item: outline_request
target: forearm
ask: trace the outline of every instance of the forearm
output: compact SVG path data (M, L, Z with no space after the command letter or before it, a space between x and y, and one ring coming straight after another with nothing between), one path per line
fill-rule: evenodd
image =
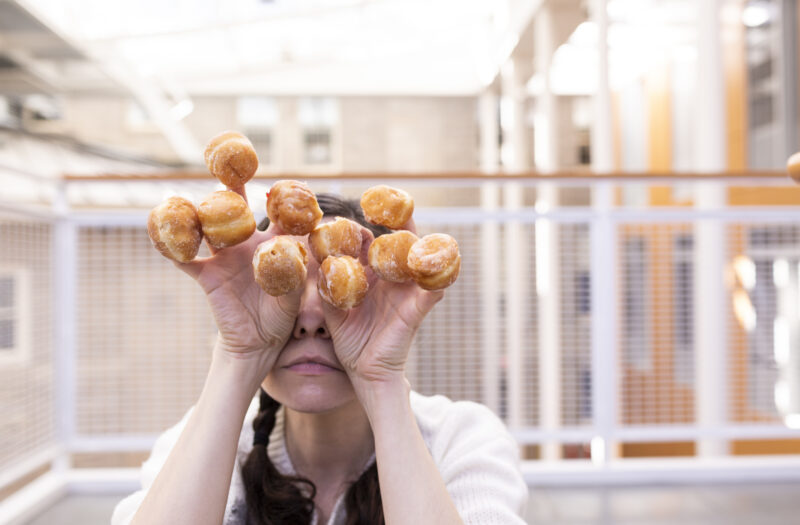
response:
M374 436L376 457L385 521L388 525L421 525L434 524L438 525L463 524L441 476L425 444L410 405L409 397L410 387L403 377L396 381L377 385L358 385L357 390L370 420Z
M248 406L262 379L258 371L264 366L256 366L251 360L238 359L215 349L209 373L199 399L182 433L134 518L133 525L184 524L200 525L207 524L219 525L223 518L241 429Z

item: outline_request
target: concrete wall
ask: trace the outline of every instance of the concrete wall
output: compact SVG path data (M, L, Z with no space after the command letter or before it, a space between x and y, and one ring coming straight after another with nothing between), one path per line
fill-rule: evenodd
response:
M303 131L298 118L298 98L282 97L276 99L280 121L273 134L272 164L263 167L271 171L297 172L318 170L329 171L386 171L417 172L475 170L478 166L478 125L476 117L476 97L344 97L339 99L339 120L331 135L332 156L331 164L323 166L307 166L303 160ZM65 99L63 131L87 142L105 145L167 161L177 161L176 157L166 138L152 125L132 125L128 116L129 99L91 96ZM214 135L225 129L241 129L236 120L236 99L232 97L203 97L194 99L195 111L183 121L201 146Z

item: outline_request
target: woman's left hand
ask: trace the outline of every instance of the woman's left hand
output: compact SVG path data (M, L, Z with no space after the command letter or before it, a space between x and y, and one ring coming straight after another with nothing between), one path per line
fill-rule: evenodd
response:
M323 302L324 313L327 327L331 335L337 357L356 388L366 384L404 380L404 370L411 343L423 319L433 307L444 296L444 291L425 291L412 281L404 283L394 283L377 279L368 267L367 270L371 286L365 299L359 306L349 310L339 310Z

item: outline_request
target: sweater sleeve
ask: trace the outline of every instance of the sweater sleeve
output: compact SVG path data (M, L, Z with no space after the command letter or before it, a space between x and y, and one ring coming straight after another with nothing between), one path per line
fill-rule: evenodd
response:
M161 434L156 441L149 457L142 465L140 472L141 489L126 497L117 504L112 514L111 525L129 525L139 508L158 474L165 463L187 423L193 409L192 406L178 423Z
M468 525L516 525L525 523L523 518L528 499L528 489L519 466L519 447L501 420L488 408L480 404L468 402L456 402L441 420L441 425L434 440L431 452L437 462L447 489L464 523Z

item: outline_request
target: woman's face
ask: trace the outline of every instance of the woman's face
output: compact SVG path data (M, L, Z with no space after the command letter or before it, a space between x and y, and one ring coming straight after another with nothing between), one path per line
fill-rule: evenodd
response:
M317 290L319 265L309 251L308 275L302 295L299 312L291 337L279 355L272 369L261 385L271 397L282 404L296 411L316 413L332 410L355 400L355 393L351 383L336 356L330 334L325 323L321 299ZM306 245L308 250L307 237L294 237ZM310 360L320 361L332 366L307 363ZM323 223L334 219L325 217Z

